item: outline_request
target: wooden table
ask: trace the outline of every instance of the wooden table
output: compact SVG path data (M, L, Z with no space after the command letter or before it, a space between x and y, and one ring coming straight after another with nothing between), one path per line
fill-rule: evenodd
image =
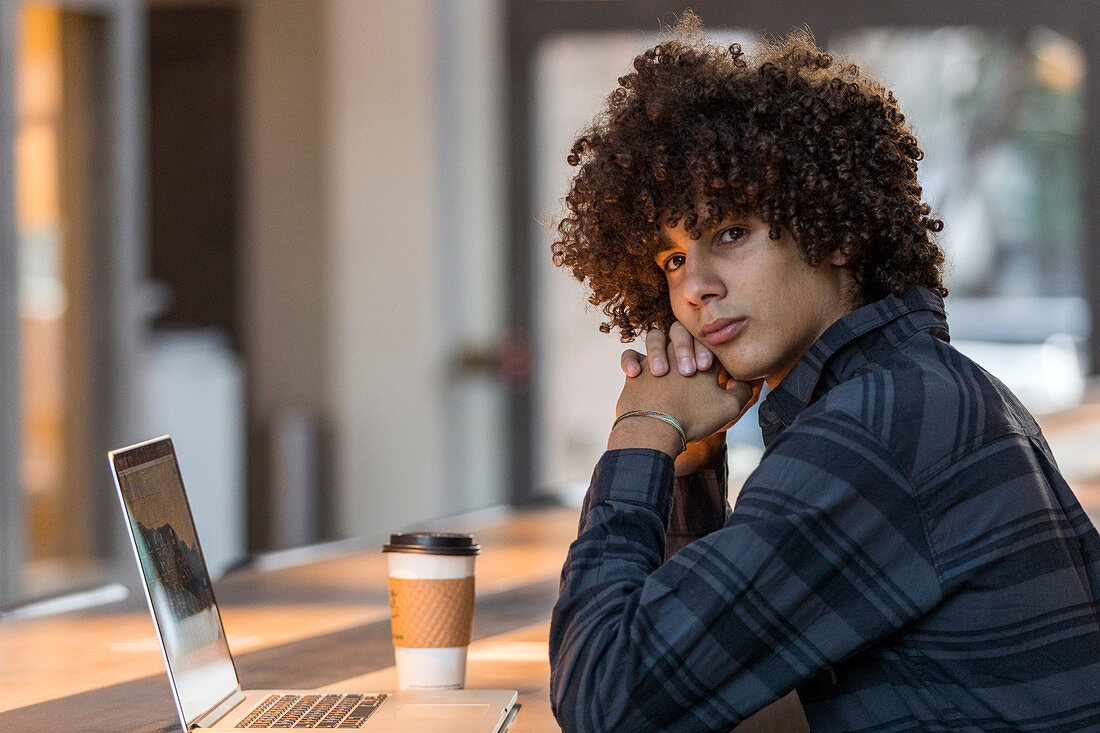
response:
M242 684L248 688L343 687L393 689L395 682L388 616L385 562L377 547L364 545L352 552L281 570L268 563L235 572L214 584ZM89 611L33 620L0 623L0 732L12 733L57 731L177 731L178 723L149 615L139 591L127 602ZM559 508L499 517L497 521L439 528L474 532L485 549L477 564L478 599L468 675L470 687L518 689L522 707L512 731L558 731L549 709L549 670L546 647L550 612L556 596L561 564L577 527L577 510ZM1094 521L1100 525L1100 454L1094 448L1100 436L1100 390L1095 390L1080 407L1040 418L1041 425L1078 497ZM737 732L807 730L793 694L738 726ZM137 573L132 562L125 570L136 589Z
M360 551L289 568L273 569L262 564L232 573L214 584L240 680L245 688L395 689L396 683L389 627L385 560L377 548L363 546ZM125 603L46 618L0 623L0 732L9 733L60 731L179 731L179 726L162 660L143 597L134 595ZM474 531L484 550L476 565L478 595L468 673L469 687L518 689L521 708L511 731L558 731L549 709L549 670L547 644L550 612L557 593L561 563L577 529L575 509L547 509L505 517L486 526L453 526L448 529Z

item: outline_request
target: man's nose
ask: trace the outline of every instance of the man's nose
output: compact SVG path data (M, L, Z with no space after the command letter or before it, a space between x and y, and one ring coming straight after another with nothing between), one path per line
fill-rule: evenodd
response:
M725 293L724 284L706 257L688 258L684 265L684 280L683 295L690 305L697 307L702 307L712 300L723 297Z

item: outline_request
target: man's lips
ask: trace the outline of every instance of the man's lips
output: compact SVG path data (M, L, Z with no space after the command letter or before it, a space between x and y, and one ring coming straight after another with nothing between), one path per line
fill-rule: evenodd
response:
M733 339L742 329L745 323L745 318L725 318L706 323L700 330L700 336L712 345L719 345Z

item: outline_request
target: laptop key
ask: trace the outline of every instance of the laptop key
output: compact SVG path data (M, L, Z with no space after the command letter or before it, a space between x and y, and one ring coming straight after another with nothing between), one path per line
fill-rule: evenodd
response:
M297 695L272 695L267 698L247 716L236 724L235 728L267 727L286 711L298 697Z
M374 700L369 700L353 710L344 721L340 723L337 727L342 728L358 728L363 726L368 718L377 710L380 705L380 701Z
M317 701L321 699L321 694L304 695L293 703L294 704L281 715L270 727L275 728L285 728L304 727L298 724L307 714Z
M255 707L251 713L237 723L235 727L240 728L246 728L255 721L270 707L279 699L279 695L269 695L265 700Z

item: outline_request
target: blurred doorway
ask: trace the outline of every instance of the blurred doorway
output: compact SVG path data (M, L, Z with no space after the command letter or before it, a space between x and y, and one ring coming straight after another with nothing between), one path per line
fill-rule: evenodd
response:
M207 565L215 578L246 555L246 357L242 349L239 205L239 106L244 96L240 78L240 7L233 3L151 3L147 12L148 108L148 275L158 295L156 312L151 312L145 342L146 388L149 394L144 436L170 434L188 478L187 486ZM271 502L258 495L255 504L258 516Z

